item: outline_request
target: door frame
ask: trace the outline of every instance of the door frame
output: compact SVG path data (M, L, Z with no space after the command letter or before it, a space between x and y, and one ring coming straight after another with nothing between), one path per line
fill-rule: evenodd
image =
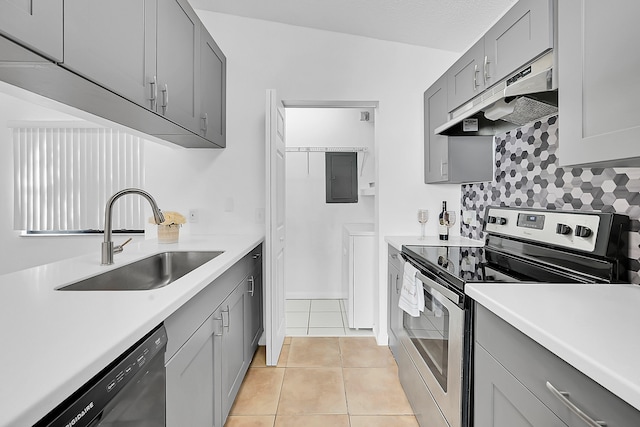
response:
M357 101L321 100L277 100L281 102L284 109L303 108L370 108L374 110L374 120L379 107L379 101ZM274 305L278 303L267 299L275 294L266 292L267 287L271 285L272 275L272 267L266 267L264 272L265 284L265 299L264 303L265 307L265 325L274 325L275 319L272 318ZM265 213L265 222L266 236L269 236L271 224L271 213L270 211L272 203L271 196L273 191L270 179L266 179ZM272 167L271 162L271 156L268 143L270 137L269 132L274 133L275 129L271 129L270 123L269 108L266 108L267 115L265 119L267 123L265 147L266 178L268 178ZM270 353L276 349L272 348L278 342L272 342L273 338L265 329L265 334L267 349L267 365L277 365L277 359L273 353L269 358ZM271 263L272 252L269 248L269 237L265 237L265 260L263 266ZM377 230L378 214L377 200L374 210L375 221ZM267 92L276 97L276 90L267 90ZM378 335L378 332L374 330L374 335ZM286 121L284 130L286 135ZM280 302L284 307L284 300ZM378 272L376 268L376 277L378 276ZM379 302L379 298L376 298L376 302ZM284 188L279 191L285 191ZM376 318L376 324L379 323ZM281 296L286 299L285 295Z

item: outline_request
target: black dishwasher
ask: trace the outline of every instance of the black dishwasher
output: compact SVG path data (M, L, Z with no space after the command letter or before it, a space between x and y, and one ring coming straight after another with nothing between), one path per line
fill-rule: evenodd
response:
M164 427L166 423L166 377L163 357L167 342L166 331L162 323L140 340L36 424L34 427L118 427L130 426L145 427Z

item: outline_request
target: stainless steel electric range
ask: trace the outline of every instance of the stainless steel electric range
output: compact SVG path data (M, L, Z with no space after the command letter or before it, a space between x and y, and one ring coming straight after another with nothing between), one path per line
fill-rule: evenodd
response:
M467 247L452 247L402 246L402 257L419 270L416 276L422 283L425 303L424 312L417 318L403 312L402 328L398 333L400 342L422 378L430 395L437 405L441 419L430 408L428 416L422 416L423 406L418 395L412 396L412 387L404 387L421 426L472 427L473 327L473 301L464 294L465 283L509 282L514 283L613 283L625 280L626 240L629 223L627 216L610 213L593 213L494 207L488 207L484 219L485 246L481 248ZM398 369L404 369L401 362Z

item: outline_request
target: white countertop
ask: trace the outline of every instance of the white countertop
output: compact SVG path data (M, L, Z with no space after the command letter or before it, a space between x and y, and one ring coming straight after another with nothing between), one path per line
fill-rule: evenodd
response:
M640 351L640 341L638 329L640 322L640 285L534 284L495 284L479 283L466 285L465 293L497 315L640 411L640 372L638 358Z
M452 246L475 247L484 247L484 241L471 239L459 236L449 236L449 240L444 241L440 240L438 236L427 236L421 240L419 236L385 236L385 242L392 246L396 249L400 251L402 245L438 246Z
M123 253L116 255L114 266L100 266L100 253L95 253L0 276L0 376L2 383L0 390L0 426L21 426L32 425L122 353L245 255L263 240L264 235L256 233L249 235L181 236L180 242L175 244L159 244L154 239L128 245ZM59 287L166 250L220 250L224 253L166 287L147 291L55 291Z

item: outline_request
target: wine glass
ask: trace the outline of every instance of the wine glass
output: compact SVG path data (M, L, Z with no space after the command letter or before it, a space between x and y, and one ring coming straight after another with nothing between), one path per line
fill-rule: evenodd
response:
M447 210L444 215L443 225L445 225L449 230L456 222L456 213L455 211ZM449 234L448 231L447 234Z
M425 224L427 223L428 219L428 210L424 209L419 209L417 215L418 222L421 224L421 234L419 240L424 240L426 235L425 234Z

